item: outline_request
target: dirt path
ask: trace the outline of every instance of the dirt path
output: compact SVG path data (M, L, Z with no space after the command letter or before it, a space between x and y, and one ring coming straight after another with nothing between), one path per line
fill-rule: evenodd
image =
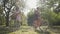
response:
M8 34L37 34L39 33L35 32L33 28L29 26L23 26L19 29L21 30L19 30Z

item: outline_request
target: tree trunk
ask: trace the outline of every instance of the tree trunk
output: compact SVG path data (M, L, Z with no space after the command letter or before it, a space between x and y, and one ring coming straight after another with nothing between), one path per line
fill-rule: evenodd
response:
M6 15L6 26L9 26L9 12L7 12Z

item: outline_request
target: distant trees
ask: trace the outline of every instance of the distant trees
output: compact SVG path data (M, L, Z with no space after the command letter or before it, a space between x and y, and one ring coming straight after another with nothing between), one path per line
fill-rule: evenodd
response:
M59 20L60 20L60 0L40 0L38 3L40 4L38 4L39 8L38 10L40 14L39 16L41 16L43 18L43 20L48 21L50 25L50 24L53 25L53 24L56 24L57 25L57 24L60 24L60 21ZM2 24L3 23L7 26L9 26L9 20L11 20L14 19L16 16L14 16L14 12L16 12L17 13L17 11L21 12L21 10L23 10L24 7L25 7L25 3L24 3L24 0L2 0L0 5L0 23ZM24 13L22 13L20 16L22 17L22 21L21 22L23 22L23 24L26 24L27 25L27 23L24 23L24 22L27 22L28 21L28 24L32 25L34 18L38 17L34 15L34 9L33 9L28 13L28 20L27 20L27 18L25 17ZM18 9L20 9L18 10ZM16 9L15 9L16 8ZM13 16L12 15L13 15ZM12 17L11 17L12 16ZM4 22L5 22L5 23Z
M44 0L46 1L42 1L41 4L42 6L39 8L42 9L41 14L41 15L43 19L48 21L51 27L51 25L59 25L60 23L59 19L60 20L59 16L60 18L60 8L59 10L60 6L59 8L60 4L60 0ZM39 4L40 4L40 3L39 2Z
M33 25L34 15L34 11L33 13L34 9L33 9L28 13L27 18L28 16L27 22L28 20L28 25L31 26Z
M21 25L23 26L27 26L28 25L27 22L28 21L26 16L25 16L23 12L22 11L21 18L22 16L21 21Z
M40 13L40 15L43 20L43 23L45 21L49 23L50 26L55 25L59 25L60 23L59 19L60 21L60 8L59 10L60 6L60 0L41 0L37 3L39 3L38 6L39 6L39 10L38 10ZM33 21L34 16L33 18L34 14L34 11L32 11L28 13L29 17L28 15L28 23L30 23L30 25Z
M40 16L40 12L38 11L38 8L31 10L31 12L28 13L28 25L32 26L33 24L34 26L37 25L38 26L41 25L41 16ZM35 22L36 22L36 23ZM35 25L34 25L35 24ZM38 24L38 25L37 24Z

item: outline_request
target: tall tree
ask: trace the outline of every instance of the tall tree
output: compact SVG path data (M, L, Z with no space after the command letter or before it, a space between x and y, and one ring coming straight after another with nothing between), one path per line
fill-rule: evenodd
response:
M15 0L14 2L11 0L3 0L3 4L4 10L6 17L5 15L6 19L6 26L9 26L9 15L11 11L11 9L14 5L15 7Z
M14 8L14 7L19 8L23 6L23 3L22 5L18 3L21 3L19 2L24 3L19 0L3 0L3 4L4 10L3 12L5 12L6 22L6 26L9 26L9 18L10 14ZM17 6L19 7L16 7Z

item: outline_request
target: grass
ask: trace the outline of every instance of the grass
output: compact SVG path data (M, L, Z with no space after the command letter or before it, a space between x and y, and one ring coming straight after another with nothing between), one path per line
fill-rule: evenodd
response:
M21 26L21 28L20 29L13 32L11 32L7 29L3 28L5 29L0 29L0 34L42 34L37 31L33 31L35 30L30 26ZM54 31L48 30L50 33L51 34L57 34L53 32Z
M11 29L4 27L0 27L0 34L39 34L32 29L29 29L32 27L28 26L21 26L21 28L20 29L13 32L9 31L13 29Z
M37 34L37 32L31 31L26 32L22 32L21 30L14 32L8 34Z
M38 34L38 33L31 29L30 28L29 30L30 26L22 26L20 30L10 33L8 34Z

